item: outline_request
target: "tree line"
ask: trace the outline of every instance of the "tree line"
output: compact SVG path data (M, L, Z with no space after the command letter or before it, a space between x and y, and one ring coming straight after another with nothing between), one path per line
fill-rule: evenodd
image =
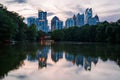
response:
M74 26L69 28L60 30L56 30L51 33L51 38L56 41L72 41L87 42L105 42L116 43L120 43L120 20L117 20L119 21L108 23L110 22L105 21L97 24L98 25L85 25L81 27Z
M32 41L35 40L39 40L41 36L44 36L45 34L45 33L41 31L37 31L36 26L37 25L32 24L32 25L28 27L23 21L24 21L24 17L23 17L18 14L17 13L8 11L6 7L1 4L0 5L0 42L9 41L14 41L12 40L17 41L32 40Z

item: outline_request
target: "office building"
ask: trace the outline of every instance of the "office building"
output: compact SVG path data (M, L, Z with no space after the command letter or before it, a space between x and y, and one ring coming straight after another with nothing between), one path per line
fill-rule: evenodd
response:
M36 24L36 18L34 17L28 17L27 20L27 25L29 26L33 24Z
M78 26L79 27L84 25L84 14L79 14L78 12L76 19L76 26Z
M92 12L93 14L92 9L92 8L89 9L88 7L85 12L85 21L84 19L85 23L85 24L94 25L96 25L99 21L99 17L96 15L94 18L93 16Z
M67 28L75 26L75 22L73 18L68 18L65 22L65 27Z
M59 20L60 19L56 16L52 18L51 23L51 31L63 29L63 21Z

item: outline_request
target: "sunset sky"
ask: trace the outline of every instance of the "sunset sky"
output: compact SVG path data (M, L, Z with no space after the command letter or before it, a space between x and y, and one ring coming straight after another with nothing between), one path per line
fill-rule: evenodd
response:
M100 18L100 21L102 21L106 20L110 22L112 21L116 21L116 20L120 19L120 0L0 0L0 3L5 4L3 5L7 6L8 10L13 11L14 11L25 17L33 16L37 16L37 13L39 9L45 11L49 12L48 13L48 19L50 23L51 18L56 15L57 16L62 20L65 21L67 17L68 18L71 17L75 14L79 13L83 13L84 12L86 8L93 8L93 13L95 14L93 15L98 14Z

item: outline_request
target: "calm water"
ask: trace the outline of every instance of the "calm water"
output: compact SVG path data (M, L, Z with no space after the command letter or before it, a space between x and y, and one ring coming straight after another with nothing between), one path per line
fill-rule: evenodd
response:
M67 44L65 43L47 44L46 45L42 43L19 43L21 44L9 45L0 45L0 80L120 80L120 45L96 44L88 43L70 44L72 43Z

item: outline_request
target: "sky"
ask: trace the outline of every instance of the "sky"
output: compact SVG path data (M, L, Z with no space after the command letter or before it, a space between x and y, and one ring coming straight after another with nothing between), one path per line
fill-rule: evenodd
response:
M8 10L17 12L18 13L24 17L26 18L32 16L38 17L37 16L38 10L40 10L47 11L48 13L48 19L50 24L50 20L55 16L58 16L60 19L61 20L65 21L67 18L71 18L74 14L80 13L84 13L85 9L88 8L92 8L93 10L93 15L98 15L100 19L100 21L104 21L106 20L110 22L114 22L118 20L119 18L120 20L120 0L0 0L0 4L1 3L6 6L7 6Z
M2 80L117 80L119 79L120 71L119 65L118 67L114 61L109 61L109 60L105 62L99 59L97 64L96 65L92 64L91 71L85 71L83 67L84 66L79 66L79 67L75 65L74 65L70 62L68 60L68 63L65 59L61 59L56 63L55 63L50 59L52 58L48 56L47 62L47 66L46 68L38 69L38 62L36 61L31 62L26 60L24 61L24 65L23 65L17 69L10 71L9 72L5 78Z

